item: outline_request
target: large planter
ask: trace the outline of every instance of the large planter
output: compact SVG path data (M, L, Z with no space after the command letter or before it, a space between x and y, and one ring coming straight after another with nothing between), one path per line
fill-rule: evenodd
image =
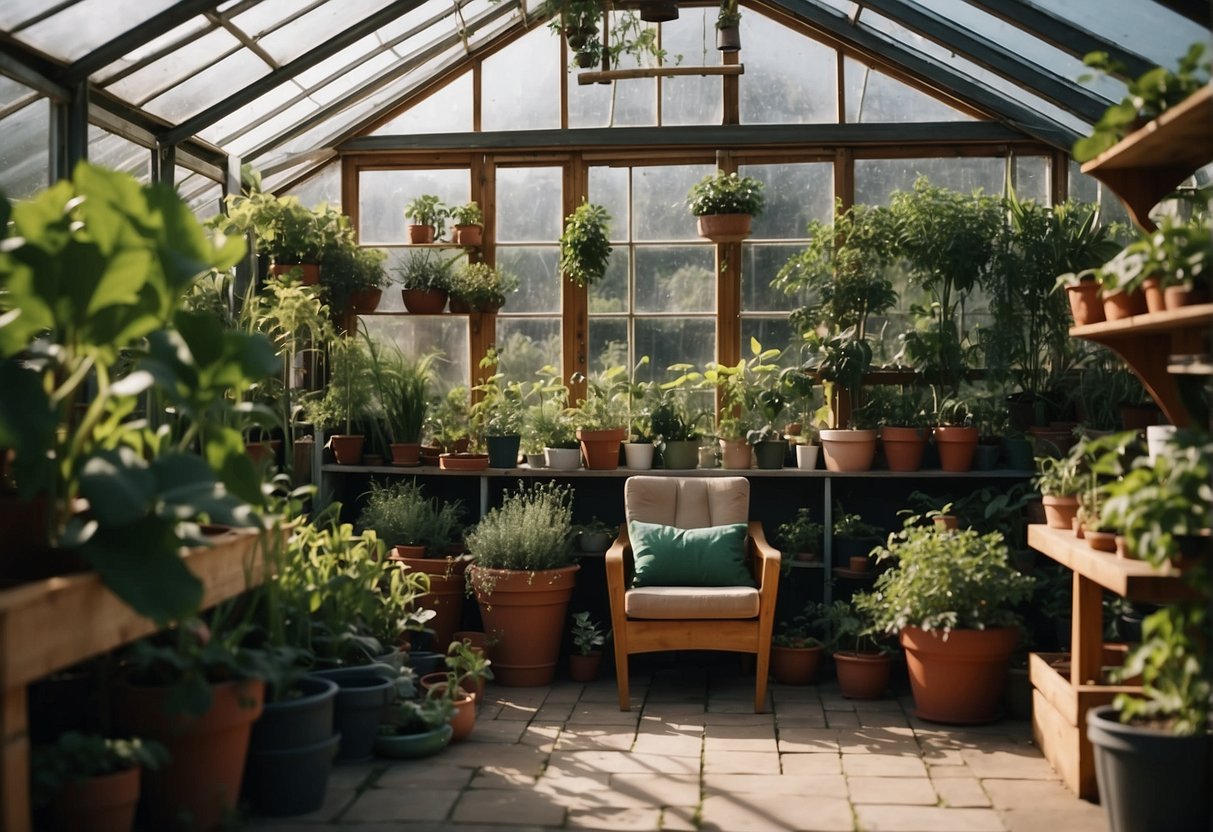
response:
M342 671L318 671L312 674L336 682L338 689L333 707L333 727L340 739L336 758L338 762L360 762L371 758L375 738L386 707L392 702L395 694L395 684L392 678L376 673L373 669L343 668Z
M50 808L50 829L54 832L130 832L134 824L136 808L140 792L141 769L137 766L131 768L64 784Z
M721 450L721 467L735 470L751 468L753 456L753 447L744 439L720 439L719 443Z
M394 759L409 759L430 756L440 751L450 743L454 731L449 723L438 728L417 734L395 734L378 736L375 741L375 753L383 757Z
M788 441L782 440L765 440L755 444L753 449L757 469L774 470L782 469L787 455Z
M341 738L334 733L334 703L339 689L336 681L309 675L294 684L288 696L278 701L265 703L261 717L253 724L244 782L244 792L259 813L271 816L291 816L314 811L323 806L328 778Z
M891 658L886 654L874 653L836 652L834 656L840 690L843 697L848 699L871 700L882 698L889 686L891 666Z
M977 427L938 426L934 430L935 439L939 454L941 470L949 472L968 472L972 467L972 463L979 436Z
M880 438L884 451L887 466L890 471L907 472L917 471L921 467L926 441L925 431L920 428L904 427L881 427Z
M1071 529L1079 505L1077 496L1064 496L1046 495L1041 498L1048 528Z
M165 713L170 688L120 682L115 689L113 710L115 731L157 741L166 747L171 761L157 771L143 772L143 810L150 829L190 829L205 832L218 829L225 817L235 810L243 776L252 723L261 715L265 684L259 680L238 680L211 685L212 706L200 716ZM178 820L185 811L193 820L192 827L183 827Z
M752 216L748 214L714 214L698 216L697 227L699 236L709 239L715 242L737 242L745 239L750 236Z
M633 470L650 470L653 465L655 447L651 442L635 443L630 442L623 445L625 457L626 467Z
M665 441L662 453L663 467L668 470L681 470L694 469L698 467L699 458L698 453L700 444L695 440L686 440L682 441Z
M619 465L620 444L629 436L627 431L624 427L600 430L577 430L577 435L585 461L585 467L590 470L617 470Z
M1213 741L1208 735L1178 736L1153 729L1120 723L1114 706L1104 705L1087 712L1087 738L1092 743L1100 800L1104 806L1111 832L1133 832L1150 828L1170 832L1207 832L1211 827L1210 781L1213 776Z
M983 724L997 720L1000 716L1010 659L1020 637L1019 629L1011 627L980 630L951 630L946 640L939 631L927 632L915 626L901 629L900 640L905 650L916 714L920 719L949 724Z
M825 649L819 645L804 647L788 647L772 645L770 656L770 671L778 683L789 685L808 685L814 682Z
M518 433L499 436L487 436L485 440L488 454L488 467L495 468L513 468L517 466L521 437Z
M528 571L490 569L474 566L468 568L489 640L493 643L492 656L495 681L503 685L524 687L548 685L553 681L566 619L568 603L574 587L578 564L550 570Z
M869 429L857 430L835 429L822 429L820 433L821 444L827 470L838 472L847 472L866 471L871 468L876 452L877 431Z
M403 303L407 311L413 314L438 314L443 312L447 304L448 294L445 290L423 289L401 289Z
M429 558L401 557L394 553L391 559L401 561L411 570L429 575L430 591L417 599L419 605L436 613L426 626L434 631L434 645L443 652L453 639L460 626L463 600L465 593L465 572L469 561L465 558Z

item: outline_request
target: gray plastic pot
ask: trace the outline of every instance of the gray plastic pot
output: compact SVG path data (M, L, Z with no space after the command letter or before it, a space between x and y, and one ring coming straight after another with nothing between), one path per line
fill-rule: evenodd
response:
M394 681L370 670L365 670L359 673L338 671L336 676L330 676L322 671L315 675L330 678L340 686L335 699L333 718L335 731L340 735L341 739L336 758L337 762L356 762L368 760L372 757L375 738L386 708L392 701L395 691Z

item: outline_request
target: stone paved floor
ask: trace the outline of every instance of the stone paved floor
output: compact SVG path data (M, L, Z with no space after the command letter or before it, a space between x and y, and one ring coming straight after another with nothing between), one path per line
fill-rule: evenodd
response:
M250 830L483 830L597 829L624 830L860 830L873 832L1106 831L1103 809L1073 797L1032 743L1029 723L1007 721L978 728L954 729L915 720L909 696L868 703L842 699L833 683L807 687L771 687L768 713L753 714L751 681L723 667L678 666L633 680L633 711L619 711L613 678L587 685L558 682L549 688L523 689L490 686L472 737L424 760L346 765L333 770L325 806L313 815L280 821L258 820L247 825Z

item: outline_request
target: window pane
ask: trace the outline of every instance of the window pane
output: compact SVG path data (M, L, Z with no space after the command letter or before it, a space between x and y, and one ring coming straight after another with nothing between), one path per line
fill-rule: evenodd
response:
M1014 158L1013 173L1014 179L1013 184L1017 197L1021 200L1032 199L1041 204L1048 204L1050 191L1049 184L1049 166L1048 161L1045 157L1037 156L1022 156Z
M741 340L747 355L751 338L757 339L764 349L777 349L784 350L779 362L781 366L792 366L802 363L802 358L792 342L793 332L788 318L766 318L748 317L741 320ZM799 344L799 336L797 332L796 340Z
M715 282L714 277L715 247L711 245L694 246L656 246L637 247L635 254L636 266L636 309L637 313L654 312L711 312L715 307Z
M692 185L715 170L714 166L702 165L684 166L640 167L633 169L633 205L635 220L633 232L635 240L677 240L698 239L695 221L685 206L685 198Z
M630 358L627 351L628 345L627 318L612 318L592 317L589 326L588 361L592 370L600 370L613 365L624 364L630 367L636 362Z
M145 110L173 122L181 121L224 99L231 94L232 79L239 79L242 87L270 73L270 67L257 56L247 50L242 49L180 82L161 95L143 104Z
M612 241L625 241L629 239L628 206L628 169L619 167L590 167L589 172L589 200L604 207L611 218L609 225L609 236Z
M855 160L855 203L878 205L887 204L890 195L897 190L911 190L915 179L920 175L928 177L932 184L967 193L979 188L988 194L998 195L1002 194L1005 175L1005 160L993 158L925 158L917 159Z
M690 363L698 367L704 366L707 362L715 360L716 348L715 321L711 318L637 318L635 322L635 342L633 352L635 356L649 355L652 376L659 381L669 381L665 368L677 363Z
M482 80L482 129L486 131L551 128L560 127L559 41L545 27L539 27L504 49L486 58L483 63Z
M96 126L90 124L88 130L89 143L88 156L90 162L109 168L129 173L141 182L147 183L150 179L151 151L147 148L136 144Z
M465 316L437 315L413 316L390 316L368 315L360 317L372 337L397 345L407 358L414 360L438 350L444 357L434 365L434 381L430 392L435 395L443 395L454 386L468 386L469 357L468 352L468 320Z
M558 272L559 250L556 246L499 246L496 250L496 262L501 269L519 277L519 290L509 298L505 313L534 313L538 312L557 313L561 307L561 293L560 276Z
M973 121L972 117L937 99L851 58L846 58L844 62L845 82L846 119L848 123L964 121Z
M402 211L407 203L420 195L429 194L437 195L442 203L449 205L466 203L470 197L470 175L467 169L439 169L431 170L360 171L359 239L364 244L400 244L406 240L406 222Z
M656 95L656 83L654 79L633 79L607 84L590 84L585 86L577 84L575 73L569 77L568 92L569 126L573 128L618 126L654 126L657 120Z
M552 318L512 318L503 316L497 319L497 346L501 357L498 368L509 381L529 382L535 380L537 371L545 365L561 366L560 320Z
M39 99L0 119L0 134L5 138L0 143L0 190L10 199L28 198L48 185L50 157L49 148L50 114L49 103L46 99Z
M200 71L223 55L241 48L238 40L223 28L216 29L199 35L188 43L157 59L126 76L106 86L107 90L122 98L136 103L148 100Z
M176 0L81 0L62 11L48 17L19 33L22 41L51 56L71 62L173 5ZM53 5L49 2L41 5L48 7Z
M796 305L792 297L781 291L771 288L770 284L782 266L803 248L803 244L766 244L744 243L742 249L742 310L747 311L780 311L789 310Z
M1072 200L1099 204L1100 223L1107 225L1115 221L1131 225L1127 212L1120 200L1099 181L1081 173L1079 164L1071 162L1069 166L1069 195Z
M740 114L742 123L831 123L837 121L836 52L747 8L742 16L741 27L745 72L740 79Z
M625 312L629 310L628 293L628 249L623 245L613 247L606 274L601 280L589 287L589 307L591 314L615 312Z
M661 79L661 122L665 125L720 124L723 119L722 81L719 76L684 76ZM683 8L678 20L662 24L662 45L673 58L679 56L683 65L706 66L720 66L722 53L715 49L715 23L717 8Z
M369 134L371 135L403 135L458 132L471 132L473 128L472 111L472 77L470 72L465 73L449 84L413 106L389 122Z
M556 167L542 168L498 168L496 194L496 226L497 240L503 242L545 242L559 240L562 228L562 170Z
M765 184L766 207L762 214L753 219L753 236L760 239L803 238L809 221L814 219L829 221L832 217L834 199L832 162L740 166L739 172L743 175L756 177Z

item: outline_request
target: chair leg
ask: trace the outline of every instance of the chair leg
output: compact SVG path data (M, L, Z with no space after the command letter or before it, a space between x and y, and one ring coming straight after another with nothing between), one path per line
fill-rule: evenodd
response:
M769 650L760 650L757 655L757 663L755 697L755 713L762 713L765 709L769 669Z
M624 645L621 645L617 638L615 648L616 670L618 697L621 712L626 712L630 710L629 669L628 664L629 656Z

